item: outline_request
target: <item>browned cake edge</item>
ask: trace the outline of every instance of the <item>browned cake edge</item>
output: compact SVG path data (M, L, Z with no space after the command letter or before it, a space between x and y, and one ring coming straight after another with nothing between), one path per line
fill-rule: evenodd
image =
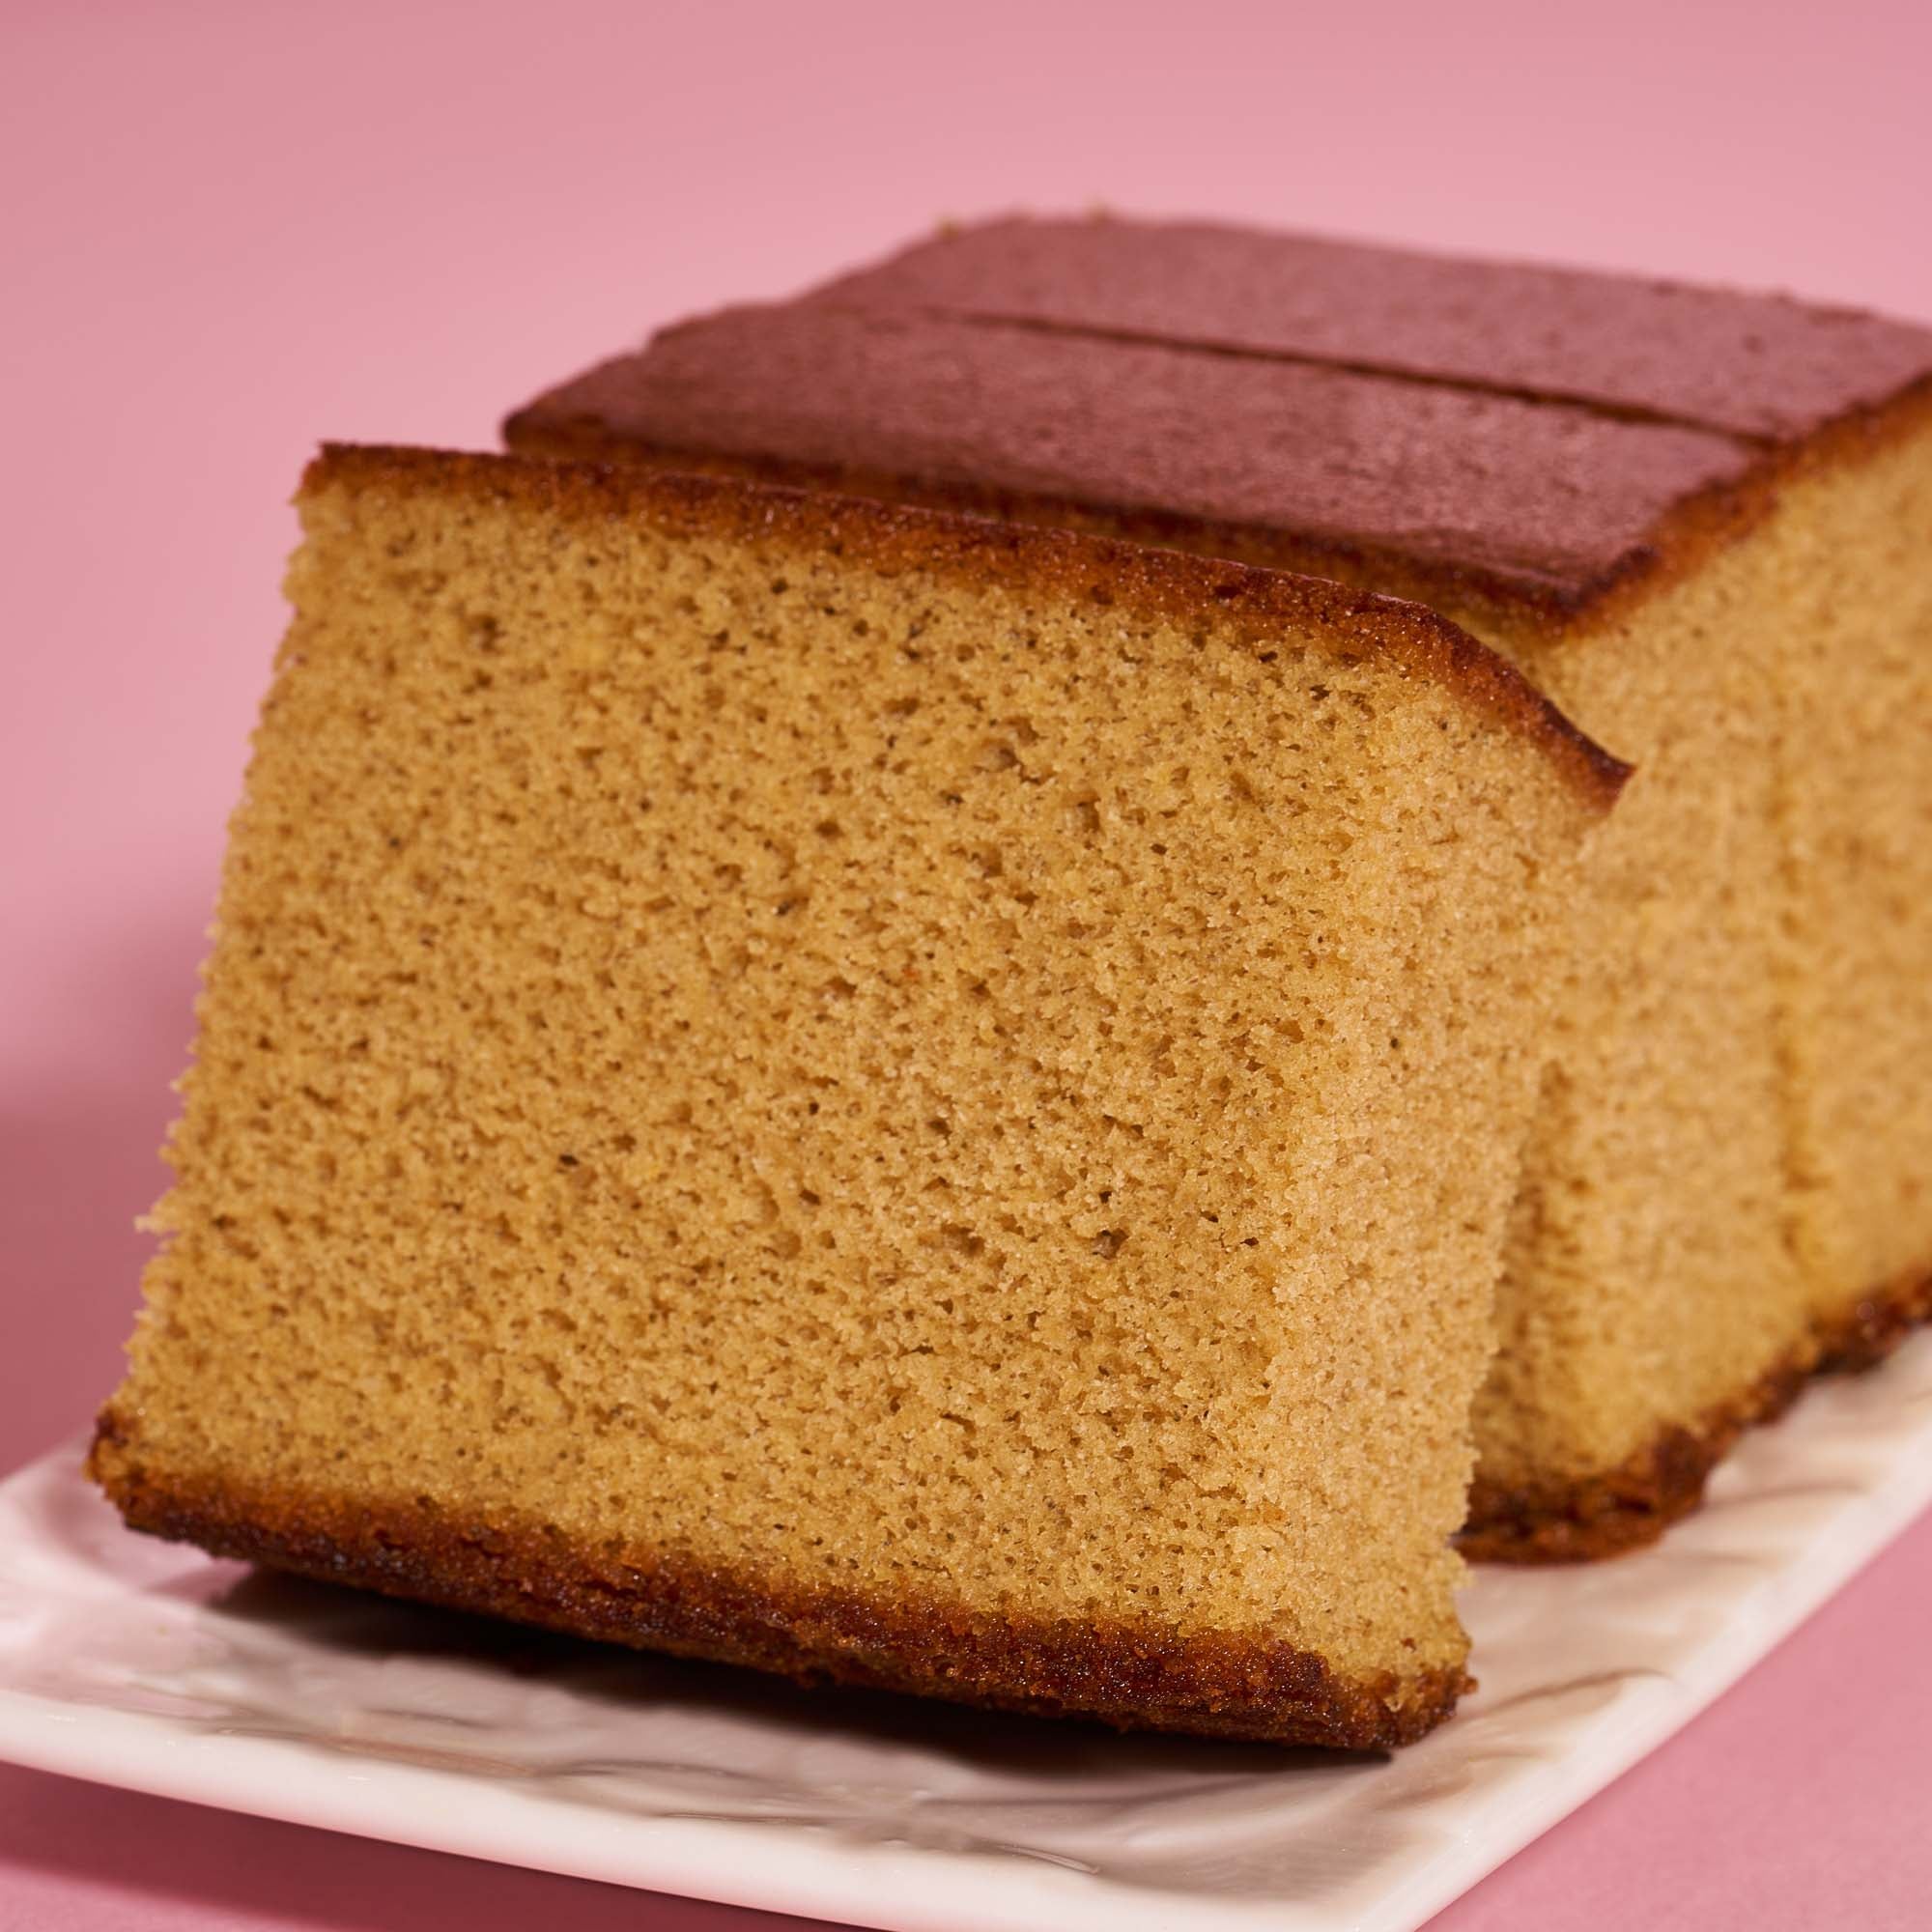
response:
M634 1647L752 1667L799 1680L916 1693L955 1702L1037 1715L1094 1718L1116 1727L1365 1750L1411 1743L1448 1717L1470 1681L1460 1668L1362 1680L1341 1675L1321 1656L1260 1636L980 1612L913 1592L895 1598L756 1579L670 1556L642 1568L544 1528L448 1520L431 1506L176 1481L144 1463L130 1429L109 1405L100 1416L87 1469L136 1530L334 1583Z
M1927 376L1879 405L1855 408L1816 431L1784 443L1756 443L1757 455L1741 477L1681 497L1611 568L1580 584L1541 583L1468 561L1414 556L1397 543L1354 542L1252 525L1224 524L1166 511L1017 493L989 487L713 451L685 450L636 440L590 419L551 412L548 395L510 414L501 426L505 444L518 453L555 461L631 464L801 489L841 492L887 502L1087 531L1142 545L1177 548L1271 570L1361 584L1370 579L1402 600L1449 609L1516 633L1557 635L1614 619L1632 605L1684 579L1721 548L1761 524L1789 483L1817 469L1862 461L1897 440L1932 427L1932 378Z
M1818 1375L1870 1370L1887 1357L1916 1326L1932 1321L1932 1266L1865 1296L1729 1402L1715 1406L1690 1425L1673 1425L1618 1467L1575 1481L1514 1488L1474 1479L1467 1523L1457 1542L1463 1555L1476 1561L1543 1564L1591 1561L1652 1545L1669 1525L1700 1507L1710 1473L1747 1428L1777 1419Z
M1209 610L1253 628L1258 644L1281 622L1315 626L1342 660L1378 655L1441 684L1475 709L1541 748L1577 797L1597 810L1613 804L1631 770L1582 732L1513 665L1443 616L1424 607L1333 582L1064 529L782 486L760 480L679 472L636 463L580 463L396 447L327 444L303 476L301 497L337 485L363 492L461 491L582 521L635 519L673 534L706 534L836 552L887 575L917 568L971 585L1029 588L1185 625Z

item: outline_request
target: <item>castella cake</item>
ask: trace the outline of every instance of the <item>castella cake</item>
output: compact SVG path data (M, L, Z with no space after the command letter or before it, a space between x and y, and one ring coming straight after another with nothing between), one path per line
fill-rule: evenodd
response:
M1511 1241L1498 1361L1477 1406L1480 1461L1467 1547L1485 1555L1588 1556L1640 1542L1698 1497L1706 1471L1744 1423L1776 1409L1815 1365L1870 1359L1932 1296L1932 332L1872 317L1773 298L1189 224L1096 219L999 221L944 235L795 301L701 318L542 397L507 425L515 448L665 460L1122 533L1419 597L1520 663L1583 726L1639 767L1602 848L1581 952L1593 970L1569 989Z
M1070 534L650 471L339 447L308 471L284 643L231 840L194 1055L128 1378L101 1416L92 1468L134 1526L323 1577L677 1653L1123 1724L1362 1747L1408 1741L1445 1715L1465 1680L1452 1592L1495 1275L1556 1004L1577 860L1624 775L1497 656L1424 610L1336 585Z

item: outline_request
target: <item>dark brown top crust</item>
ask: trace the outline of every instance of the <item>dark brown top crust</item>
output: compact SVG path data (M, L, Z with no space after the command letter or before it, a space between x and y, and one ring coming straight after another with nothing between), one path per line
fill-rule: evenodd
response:
M1790 451L1917 391L1932 400L1932 331L1786 299L1190 224L1012 219L943 236L791 303L732 309L686 324L539 398L505 425L512 445L539 454L629 453L900 498L1108 528L1120 534L1377 582L1451 605L1566 622L1758 515Z
M1804 436L1854 409L1874 407L1932 369L1932 331L1864 313L1768 295L1547 266L1446 257L1408 249L1197 222L1012 216L945 233L827 285L810 299L995 317L1406 374L1474 387L1592 404L1652 419L1774 440Z
M606 363L536 403L511 430L577 422L671 454L712 452L1085 503L1393 552L1533 592L1560 593L1615 577L1670 502L1742 479L1752 458L1745 444L1706 431L1639 423L1501 394L1406 383L1318 364L1243 357L899 312L804 304L731 310L662 332L642 355Z
M1366 1681L1338 1674L1321 1657L1257 1634L1203 1633L969 1610L914 1593L895 1600L734 1576L674 1555L622 1557L574 1542L544 1525L453 1520L425 1502L242 1490L219 1482L179 1480L147 1464L133 1426L108 1408L100 1417L89 1467L132 1527L229 1556L449 1608L483 1613L595 1639L758 1668L809 1682L833 1682L1040 1715L1093 1718L1119 1727L1360 1749L1411 1743L1450 1715L1469 1680L1457 1668Z
M1399 673L1426 677L1541 750L1575 795L1593 810L1608 810L1631 769L1580 731L1509 662L1428 608L1329 582L1073 532L626 464L564 466L518 457L331 444L308 467L299 494L305 498L333 488L371 494L468 493L576 521L636 521L659 529L841 554L886 574L918 568L972 584L1038 589L1066 600L1116 607L1162 621L1233 623L1261 649L1285 624L1306 627L1337 653L1383 657Z

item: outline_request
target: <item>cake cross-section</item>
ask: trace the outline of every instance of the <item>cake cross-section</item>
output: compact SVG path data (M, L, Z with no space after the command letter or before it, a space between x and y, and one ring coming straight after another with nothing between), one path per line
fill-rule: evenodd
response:
M1540 1088L1580 859L1625 774L1494 654L1425 610L1336 585L1085 537L720 481L394 450L332 449L304 480L293 605L227 861L200 1028L128 1379L102 1415L92 1466L135 1526L324 1577L696 1657L1116 1723L1361 1747L1406 1742L1447 1714L1464 1681L1454 1555L1521 1141Z

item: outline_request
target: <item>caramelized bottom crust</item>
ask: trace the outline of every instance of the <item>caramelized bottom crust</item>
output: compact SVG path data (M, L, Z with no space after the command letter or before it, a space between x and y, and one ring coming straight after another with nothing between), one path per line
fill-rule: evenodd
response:
M1621 1466L1567 1485L1508 1488L1476 1479L1471 1490L1469 1520L1457 1542L1471 1560L1534 1564L1591 1561L1647 1546L1701 1503L1709 1474L1747 1427L1775 1419L1792 1405L1814 1374L1868 1370L1889 1355L1914 1327L1932 1320L1932 1268L1867 1295L1835 1321L1822 1324L1814 1342L1786 1359L1733 1401L1714 1407L1690 1426L1671 1427Z
M229 1486L178 1484L145 1464L112 1408L101 1416L88 1468L135 1529L319 1579L607 1641L767 1670L798 1680L905 1691L1001 1710L1096 1719L1114 1726L1363 1750L1411 1743L1448 1717L1470 1681L1459 1668L1368 1681L1339 1675L1322 1657L1248 1634L1197 1634L980 1612L910 1596L901 1600L783 1587L673 1560L639 1569L555 1532L450 1521L425 1504L376 1506L357 1498L248 1493Z

